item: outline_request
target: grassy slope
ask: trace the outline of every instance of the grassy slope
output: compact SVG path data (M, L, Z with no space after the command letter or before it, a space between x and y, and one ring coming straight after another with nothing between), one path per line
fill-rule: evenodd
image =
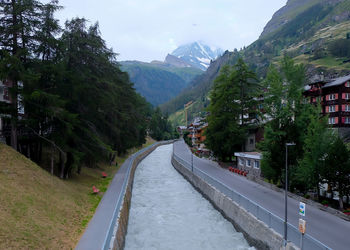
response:
M83 168L82 173L74 176L69 180L61 180L51 175L23 156L7 146L0 143L0 249L71 249L75 247L84 229L92 217L97 206L107 188L109 183L117 170L116 166L101 165L99 169L93 169ZM100 189L101 194L96 195L91 194L93 184ZM110 177L102 180L101 175L101 171L105 171ZM117 159L119 167L128 156ZM148 140L147 146L154 141Z

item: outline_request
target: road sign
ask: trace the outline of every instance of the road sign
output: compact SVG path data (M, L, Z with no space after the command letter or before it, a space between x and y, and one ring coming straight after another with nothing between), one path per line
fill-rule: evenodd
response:
M305 234L306 230L306 221L302 219L299 219L299 231L303 234Z
M299 204L299 215L304 216L305 216L305 213L306 207L305 203L301 202Z

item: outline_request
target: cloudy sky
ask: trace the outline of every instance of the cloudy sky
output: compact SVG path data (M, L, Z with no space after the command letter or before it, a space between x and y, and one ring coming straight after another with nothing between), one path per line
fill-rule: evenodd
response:
M138 60L148 62L154 60L164 60L165 56L179 46L183 44L195 41L202 41L211 46L215 46L227 50L239 49L250 44L258 38L265 25L271 18L274 12L286 4L287 0L205 0L83 0L60 0L60 5L65 7L56 15L63 25L65 20L75 17L84 17L92 23L99 21L102 36L118 55L118 60Z

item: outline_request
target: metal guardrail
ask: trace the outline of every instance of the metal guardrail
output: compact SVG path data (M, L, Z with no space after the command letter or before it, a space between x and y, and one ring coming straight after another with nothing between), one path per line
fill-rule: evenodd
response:
M229 187L220 181L201 170L197 168L193 164L193 173L222 192L224 194L230 198L244 208L258 219L263 222L278 233L282 235L284 234L284 220L266 209L257 204L235 190ZM309 235L305 233L303 241L303 249L322 250L332 250L330 248L316 239ZM293 242L296 246L300 245L302 235L296 227L288 223L287 226L287 233L288 241ZM176 161L189 170L192 171L192 167L191 163L183 159L175 154L173 149L173 157Z
M115 235L118 230L119 225L116 223L124 198L128 184L129 183L131 170L135 159L140 155L151 148L156 146L165 144L173 142L174 141L169 141L163 142L165 141L161 142L157 142L133 154L131 157L127 167L127 173L126 173L122 187L122 191L121 191L117 201L116 207L115 207L112 218L110 222L109 229L103 244L102 249L106 250L111 249L113 249L113 246L114 240L111 240L117 236Z

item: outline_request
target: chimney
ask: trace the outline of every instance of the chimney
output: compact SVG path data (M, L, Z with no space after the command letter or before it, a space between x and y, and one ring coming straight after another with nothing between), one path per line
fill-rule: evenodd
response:
M323 72L321 72L320 81L324 82L322 81L324 81L324 76Z

